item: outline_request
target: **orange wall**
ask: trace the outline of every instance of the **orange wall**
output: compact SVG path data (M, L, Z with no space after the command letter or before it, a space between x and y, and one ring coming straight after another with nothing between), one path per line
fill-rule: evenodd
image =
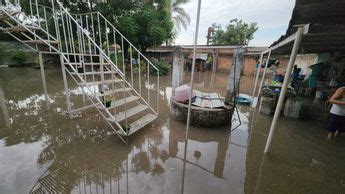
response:
M218 60L218 64L217 71L223 72L225 73L229 73L230 70L232 65L232 56L226 55L219 55ZM255 70L256 62L256 58L252 56L245 56L245 62L244 66L243 75L253 75Z

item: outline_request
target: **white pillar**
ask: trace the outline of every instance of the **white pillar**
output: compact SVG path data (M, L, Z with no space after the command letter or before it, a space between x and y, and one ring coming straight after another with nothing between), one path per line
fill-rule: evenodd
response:
M101 82L101 91L103 92L105 91L104 78L105 80L104 75L104 68L103 63L104 65L104 59L102 54L100 54L100 68Z
M252 103L254 100L255 94L258 80L260 72L262 62L263 58L263 54L264 56L263 52L260 57L259 66L257 69L256 74L256 76L253 89L252 94L252 99L253 97Z
M173 61L172 78L172 90L173 94L175 93L175 89L180 86L180 85L182 82L183 72L184 56L182 48L181 49L180 47L176 49L173 55Z
M299 48L302 39L302 35L304 30L304 27L299 27L297 32L290 58L286 72L284 80L282 87L277 105L273 119L266 144L264 153L268 153L271 145L272 140L277 124L278 118L279 120L280 113L282 109L283 103L285 99L285 95L287 90L287 87L290 81L290 77L292 70Z
M44 65L43 60L42 52L40 52L38 53L39 57L39 61L41 76L43 87L45 95L47 95L48 94L47 90L46 81L44 69Z
M6 127L9 128L10 126L10 120L8 110L6 104L4 93L2 88L0 85L0 105L2 109L3 114Z
M63 77L64 87L66 98L67 110L67 114L70 114L71 113L71 109L70 94L68 86L67 78L66 73L64 62L63 56L61 54L60 56L60 60L62 73Z
M193 56L192 66L191 77L190 86L191 86L189 98L188 111L187 119L186 134L186 142L187 140L190 123L191 105L193 91L194 75L195 66L196 58L196 53L198 37L199 26L200 16L201 0L198 0L197 18L196 25L196 29L194 39Z
M241 73L244 66L244 62L245 48L243 47L238 47L234 49L234 51L231 69L230 70L228 83L227 87L227 91L225 100L225 104L231 104L231 102L233 102L235 96L239 89L239 85L240 81Z
M263 74L260 85L258 92L258 101L260 97L260 95L262 88L265 78L266 73L268 66L271 55L271 51L270 49L268 56L268 58L267 58Z

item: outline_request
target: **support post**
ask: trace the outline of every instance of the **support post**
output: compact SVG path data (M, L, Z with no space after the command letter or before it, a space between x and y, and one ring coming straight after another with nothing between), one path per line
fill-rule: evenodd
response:
M290 58L286 72L285 77L280 94L278 102L273 119L266 144L264 152L266 154L268 153L270 149L273 136L276 129L278 118L279 120L280 113L282 109L283 103L285 99L285 95L287 90L288 83L290 82L290 77L292 70L301 42L304 29L304 27L299 27L297 32Z
M60 55L60 60L62 73L63 77L64 87L66 98L67 109L67 113L68 115L71 111L71 110L70 93L68 87L67 77L65 68L64 64L64 60L62 55Z
M230 72L229 79L227 87L227 92L225 100L225 104L230 104L233 100L234 97L239 89L239 85L241 73L244 66L244 60L245 48L243 47L239 47L235 49L234 48L233 61L232 59L233 63Z
M218 58L219 54L218 50L214 49L213 50L213 55L212 68L212 72L216 72L218 64Z
M184 55L181 47L179 47L174 51L173 60L172 79L172 93L175 94L175 89L180 86L180 85L182 82L183 73Z
M259 64L259 67L257 68L255 80L253 89L252 94L252 98L253 98L252 102L253 104L254 100L256 89L259 76L262 62L263 61L263 57L264 53L261 53Z
M10 126L10 120L8 110L6 105L5 96L2 88L0 84L0 106L2 110L3 114L6 127L9 128Z
M105 91L104 80L104 68L103 63L104 65L104 59L101 53L100 55L100 61L99 59L100 63L100 68L101 82L102 82L101 85L101 92L104 92Z
M46 81L44 69L44 65L43 60L42 52L40 52L38 53L39 57L39 61L41 76L43 87L43 89L46 96L48 94L47 90Z
M198 36L199 26L200 16L201 0L198 0L197 18L196 23L196 29L194 39L193 54L192 69L191 73L190 90L189 97L188 112L187 117L186 134L186 144L188 139L188 134L190 123L191 107L193 91L194 77L195 65L196 59L196 55Z
M258 101L260 96L260 95L263 85L265 78L266 73L268 66L271 55L271 50L270 50L267 58L264 70L261 81L260 86L258 92Z

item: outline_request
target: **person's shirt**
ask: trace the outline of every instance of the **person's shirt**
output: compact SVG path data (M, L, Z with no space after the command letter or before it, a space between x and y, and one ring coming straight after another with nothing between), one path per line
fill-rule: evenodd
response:
M345 116L345 105L333 104L331 109L330 112L330 113L341 116ZM336 99L340 101L344 101L345 103L345 97L340 98L342 99ZM344 89L345 89L345 87L341 87Z

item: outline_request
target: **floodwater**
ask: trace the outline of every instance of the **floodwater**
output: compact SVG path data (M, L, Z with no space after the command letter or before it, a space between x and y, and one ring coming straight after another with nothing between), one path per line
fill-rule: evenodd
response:
M43 92L39 70L28 68L0 68L0 193L28 193L43 187L50 192L73 193L218 193L343 193L345 189L345 138L341 137L335 141L325 142L326 133L322 129L322 122L282 119L272 145L272 153L263 158L263 150L272 117L257 114L254 118L251 110L245 106L239 107L241 125L231 133L232 128L239 124L239 119L235 117L232 126L210 129L191 127L188 137L188 144L185 143L185 124L175 120L169 113L169 99L171 95L171 76L162 77L160 87L160 120L153 125L142 130L129 138L130 143L127 147L117 136L109 135L110 130L95 110L86 110L73 119L67 118L64 113L66 109L61 70L57 68L46 69L47 86L49 99ZM228 75L219 73L215 75L209 72L195 74L196 88L208 91L216 91L225 94ZM241 83L241 92L250 94L252 77L244 77ZM73 101L76 105L82 101L80 96L74 96ZM189 76L184 76L184 82L188 82Z

